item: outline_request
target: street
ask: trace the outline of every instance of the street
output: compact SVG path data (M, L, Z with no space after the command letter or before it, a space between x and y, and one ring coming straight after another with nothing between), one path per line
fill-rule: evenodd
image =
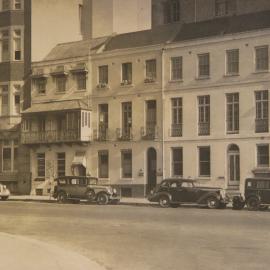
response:
M214 210L186 207L164 209L154 206L111 205L103 206L80 204L65 204L25 202L1 202L0 232L27 237L36 240L40 240L83 255L101 265L106 269L119 270L141 270L160 269L173 270L177 269L190 270L197 269L240 270L269 269L270 261L269 253L270 249L270 212L234 211L230 209L222 210Z

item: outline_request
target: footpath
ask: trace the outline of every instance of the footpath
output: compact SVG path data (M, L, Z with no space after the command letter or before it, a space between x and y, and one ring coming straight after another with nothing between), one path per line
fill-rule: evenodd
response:
M106 270L103 267L83 256L79 254L39 241L20 236L11 235L3 233L0 233L0 255L1 265L0 269L17 270L79 270Z
M53 203L57 201L53 198L49 196L45 196L29 195L11 195L9 198L10 201L22 201L29 202L33 201L40 202ZM120 203L120 205L131 205L144 206L152 204L145 198L121 198Z

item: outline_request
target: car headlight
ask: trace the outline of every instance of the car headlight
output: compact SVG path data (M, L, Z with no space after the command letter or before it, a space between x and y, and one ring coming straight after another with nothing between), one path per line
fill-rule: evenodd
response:
M113 194L116 194L117 192L117 191L114 187L112 190Z

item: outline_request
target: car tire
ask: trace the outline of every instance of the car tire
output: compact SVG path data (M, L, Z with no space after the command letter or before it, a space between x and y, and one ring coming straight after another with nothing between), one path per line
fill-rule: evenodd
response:
M227 206L226 203L220 203L218 208L221 209L226 209Z
M167 208L171 205L169 197L165 195L161 195L163 196L160 196L159 201L159 205L164 208Z
M59 203L66 203L67 199L67 194L64 192L60 192L57 197L58 204Z
M2 201L5 201L9 198L6 196L2 197L1 198Z
M241 210L243 209L245 205L245 201L241 198L239 197L234 197L233 200L232 209L235 210Z
M86 197L89 202L92 202L95 198L96 195L95 194L94 190L88 190L86 193Z
M256 197L250 197L247 201L247 206L248 210L255 211L259 209L260 207L260 202L258 198Z
M212 196L208 198L207 199L207 205L209 209L218 209L220 204L218 199L216 197L212 197Z
M109 201L108 195L104 193L101 193L97 195L97 204L100 205L107 205Z

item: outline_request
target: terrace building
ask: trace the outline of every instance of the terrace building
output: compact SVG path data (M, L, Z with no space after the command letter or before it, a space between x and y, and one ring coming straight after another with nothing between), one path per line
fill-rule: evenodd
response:
M269 11L235 16L228 16L195 23L163 25L152 29L57 45L44 60L33 64L32 83L32 106L23 113L23 121L22 142L31 148L32 193L45 194L50 191L52 179L56 176L73 174L98 176L104 183L109 183L117 188L123 196L144 196L165 177L179 177L196 178L204 185L220 186L230 190L239 190L243 188L244 179L252 175L269 176L269 89L270 85L269 66L269 48L268 41L270 36Z

